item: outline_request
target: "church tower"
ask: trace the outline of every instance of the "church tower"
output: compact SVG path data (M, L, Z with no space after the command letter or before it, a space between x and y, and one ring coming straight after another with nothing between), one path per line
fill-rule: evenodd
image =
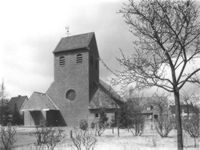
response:
M79 125L81 119L86 119L90 123L101 113L102 107L108 115L109 119L116 118L115 114L123 104L121 97L108 85L104 82L99 79L99 55L94 32L85 34L75 35L62 38L56 47L53 53L54 57L54 80L53 82L45 93L37 92L33 92L28 101L24 103L21 109L24 113L24 124L30 126L41 125L45 122L48 126L66 126L75 127Z
M99 55L95 37L95 33L85 33L87 34L76 35L62 38L53 52L54 56L54 81L46 92L56 105L59 107L62 118L64 124L71 126L75 126L79 124L80 119L87 119L89 115L88 106L90 101L98 86L99 78Z

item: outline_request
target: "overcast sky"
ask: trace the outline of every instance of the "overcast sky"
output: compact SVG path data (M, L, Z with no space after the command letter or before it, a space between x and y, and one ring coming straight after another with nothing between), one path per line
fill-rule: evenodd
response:
M119 57L119 48L130 50L131 40L131 36L126 25L125 24L121 15L116 13L122 5L122 0L52 0L7 0L5 1L0 1L0 16L1 20L0 27L0 79L4 80L7 94L8 97L20 95L29 95L34 91L45 92L53 80L53 56L52 52L59 41L62 37L67 36L66 33L65 27L69 26L71 35L89 32L95 32L100 56L106 63L110 67L114 70L118 68L118 64L115 57ZM101 64L100 69L100 74L102 79L107 80L111 74Z
M53 56L52 52L55 48L61 38L67 36L65 27L69 26L70 30L70 35L80 34L88 32L95 32L98 47L100 56L109 67L113 70L117 70L119 67L116 57L120 57L119 48L123 49L128 54L132 51L131 47L133 38L129 31L127 26L124 22L122 16L116 12L122 7L123 0L46 0L8 0L4 1L0 1L0 57L0 81L4 80L6 91L8 97L20 95L31 95L33 91L45 92L53 81ZM107 80L113 75L100 63L100 75L102 79Z

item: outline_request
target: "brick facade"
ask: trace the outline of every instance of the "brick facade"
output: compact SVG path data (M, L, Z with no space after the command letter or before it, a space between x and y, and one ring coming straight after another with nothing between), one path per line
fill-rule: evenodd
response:
M31 102L28 102L24 108L25 114L25 125L38 125L40 120L47 120L49 125L57 125L78 126L81 119L86 119L89 123L93 121L95 114L90 112L89 106L95 94L98 90L99 86L99 55L96 41L94 33L88 33L84 34L78 35L62 38L53 52L54 56L54 80L44 95L46 96L45 99L48 103L56 106L56 109L49 109L45 106L42 108L39 116L38 111L40 111L37 106L31 106ZM113 98L116 99L112 95L107 93L106 96L108 101ZM40 103L37 98L32 97L33 105L36 101ZM103 98L99 97L100 101L104 100ZM38 96L42 98L41 95L35 95ZM112 113L116 113L113 110Z
M59 108L62 115L67 126L78 126L80 119L88 119L90 115L88 108L90 98L95 91L95 83L98 82L99 76L98 52L96 44L95 36L93 35L88 48L84 48L78 49L59 52L54 52L54 81L46 93L47 93ZM70 100L66 98L66 93L70 90L75 90L75 100ZM77 63L77 57L78 53L82 55L82 61L79 63ZM61 66L60 63L60 57L63 56L65 60L65 65Z

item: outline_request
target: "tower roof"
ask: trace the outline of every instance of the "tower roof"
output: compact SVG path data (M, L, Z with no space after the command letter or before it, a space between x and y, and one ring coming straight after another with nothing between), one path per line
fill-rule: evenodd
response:
M54 51L54 53L60 52L73 50L77 49L88 48L91 40L93 36L95 36L94 32L92 32L88 33L82 34L70 36L62 38L56 47Z

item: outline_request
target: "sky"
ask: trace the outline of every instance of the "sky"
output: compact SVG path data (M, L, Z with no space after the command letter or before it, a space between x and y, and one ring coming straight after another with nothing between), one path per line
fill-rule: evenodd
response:
M0 16L1 20L0 27L0 57L1 55L0 64L0 82L4 81L7 95L9 97L20 95L31 95L33 91L45 92L53 81L53 51L61 38L67 36L67 33L65 27L69 27L69 31L70 35L80 34L88 32L95 32L98 47L101 59L113 70L117 70L119 66L115 58L120 57L119 48L124 49L130 52L132 37L121 15L117 11L121 8L124 1L120 0L60 0L7 0L5 1L0 1ZM100 63L100 77L104 80L108 80L112 74Z
M72 35L80 34L90 32L95 32L99 53L102 60L114 71L119 70L120 66L116 59L121 56L119 49L122 49L127 56L133 52L132 45L133 37L129 31L128 27L125 23L121 14L117 13L122 6L122 2L127 2L127 0L49 0L8 0L4 1L0 1L0 57L1 55L0 64L0 82L4 81L6 92L6 96L9 97L20 95L25 95L30 96L34 91L45 92L53 81L53 52L60 39L67 36L67 32L65 28L69 26L69 34ZM100 76L103 80L108 81L114 75L100 63ZM147 90L146 93L152 93L151 90ZM186 92L189 87L186 87Z

